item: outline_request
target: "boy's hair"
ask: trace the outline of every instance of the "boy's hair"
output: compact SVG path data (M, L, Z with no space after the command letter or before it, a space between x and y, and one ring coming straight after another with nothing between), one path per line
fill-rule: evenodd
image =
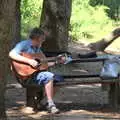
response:
M38 38L42 35L45 35L44 31L43 31L39 28L36 27L32 29L29 36L30 39L34 39Z

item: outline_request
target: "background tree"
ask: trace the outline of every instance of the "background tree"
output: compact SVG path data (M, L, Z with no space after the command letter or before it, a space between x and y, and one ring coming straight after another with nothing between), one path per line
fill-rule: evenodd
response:
M19 8L20 2L20 0L0 0L0 57L1 55L0 60L0 120L5 120L6 118L4 103L5 86L7 78L7 76L9 72L9 64L8 53L11 46L12 40L16 38L15 35L16 31L16 27L17 28L15 23L18 19L16 15Z
M104 0L91 0L89 1L90 5L94 6L94 7L98 5L105 5L109 7L110 8L106 10L107 13L109 17L111 17L114 21L115 19L116 24L118 22L119 25L119 22L118 21L120 20L120 1L118 0L113 0L115 1L111 0L106 0L108 1ZM100 40L96 42L92 43L91 43L87 46L89 47L93 50L98 51L104 51L105 49L106 48L117 38L120 36L120 27L118 27L116 28L106 36Z
M21 0L17 0L16 3L15 10L16 10L14 14L15 15L14 22L12 28L13 32L13 36L12 47L18 42L19 42L21 37L20 33L21 29L21 17L20 6Z
M70 20L71 13L71 9L72 1L70 0L44 0L43 2L43 6L41 18L40 23L40 27L46 31L47 31L48 34L47 39L47 40L44 45L44 49L48 51L65 51L67 50L68 42L68 32Z
M98 51L104 51L106 47L108 47L116 38L120 37L120 27L119 27L115 29L109 34L103 38L101 40L94 43L91 43L87 46L93 50Z
M119 4L119 0L114 0L116 1L110 0L72 0L72 11L71 17L70 24L69 34L73 41L74 40L83 42L85 41L89 42L89 43L94 41L94 42L98 40L103 36L113 30L119 23L119 17L120 13L118 10ZM30 29L31 29L34 27L39 25L39 23L41 23L43 27L48 26L53 29L53 28L59 30L56 28L56 24L55 20L60 24L58 25L62 24L62 19L59 23L59 20L57 19L61 18L59 14L56 15L60 17L55 17L55 11L59 11L63 16L68 15L68 19L71 11L71 10L70 10L67 11L66 9L70 8L71 9L71 1L66 0L66 1L62 0L60 1L54 1L40 0L22 0L21 3L21 14L22 12L21 19L21 31L22 39L26 39L28 35ZM59 6L63 5L61 4L65 5L66 7L67 8L60 7L59 9L58 5ZM41 12L42 10L42 15L41 22L39 21ZM45 13L46 15L43 15L44 9L48 9ZM57 5L57 10L53 9L55 10L51 10L56 7ZM49 7L52 3L52 9ZM42 9L42 4L44 5L43 10ZM48 18L48 22L43 22L45 21L43 20L47 21ZM53 34L57 34L54 32L53 30ZM53 25L51 22L52 21L53 22L54 21ZM66 6L65 3L66 2L67 4ZM65 9L66 12L64 12ZM47 15L48 12L49 15ZM58 42L57 46L59 44ZM63 14L62 13L63 10ZM99 13L99 17L98 15Z

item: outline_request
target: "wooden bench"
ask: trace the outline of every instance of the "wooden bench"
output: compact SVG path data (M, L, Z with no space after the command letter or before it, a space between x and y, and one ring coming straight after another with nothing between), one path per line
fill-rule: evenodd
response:
M66 86L85 84L109 84L110 88L108 95L109 93L109 104L115 108L117 108L120 103L120 99L119 90L120 90L119 83L119 78L115 80L116 79L101 80L103 79L91 79L75 81L72 80L66 81L68 79L73 79L78 78L76 79L87 78L100 78L100 75L98 74L84 74L80 75L61 75L63 76L65 81L64 82L56 83L55 86ZM38 107L38 105L43 97L43 86L34 84L27 84L29 83L23 84L22 80L21 80L16 76L17 81L25 88L26 88L26 96L27 100L26 101L26 105L35 108L33 109L37 109ZM100 62L105 63L103 62L107 59L103 58L86 58L82 59L76 58L78 59L74 59L71 63L68 64L78 63L93 62Z

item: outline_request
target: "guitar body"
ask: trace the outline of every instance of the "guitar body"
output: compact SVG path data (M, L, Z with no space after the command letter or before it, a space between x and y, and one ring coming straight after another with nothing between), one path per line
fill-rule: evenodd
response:
M47 70L50 65L51 67L51 65L47 63L49 62L57 62L59 64L63 64L67 61L68 57L67 54L63 54L56 57L47 58L43 55L45 54L39 53L23 53L25 52L21 53L21 55L30 59L35 59L39 64L40 65L36 68L34 68L28 64L14 60L12 60L12 69L14 72L20 79L25 80L30 77L33 73L40 71ZM62 57L64 57L64 60L61 60Z
M34 73L38 71L47 70L45 69L49 67L48 66L47 62L45 62L38 67L39 68L34 68L28 64L13 60L12 61L12 66L13 66L16 73L20 76L24 78L26 78L30 76ZM21 55L30 59L35 59L40 60L46 58L40 53L35 54L27 53L21 53Z

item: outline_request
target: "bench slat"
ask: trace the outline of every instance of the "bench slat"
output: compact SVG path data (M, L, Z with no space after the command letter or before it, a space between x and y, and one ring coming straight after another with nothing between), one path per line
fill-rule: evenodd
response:
M84 62L103 62L109 58L81 58L83 59L76 58L78 59L74 59L69 63L73 63Z

